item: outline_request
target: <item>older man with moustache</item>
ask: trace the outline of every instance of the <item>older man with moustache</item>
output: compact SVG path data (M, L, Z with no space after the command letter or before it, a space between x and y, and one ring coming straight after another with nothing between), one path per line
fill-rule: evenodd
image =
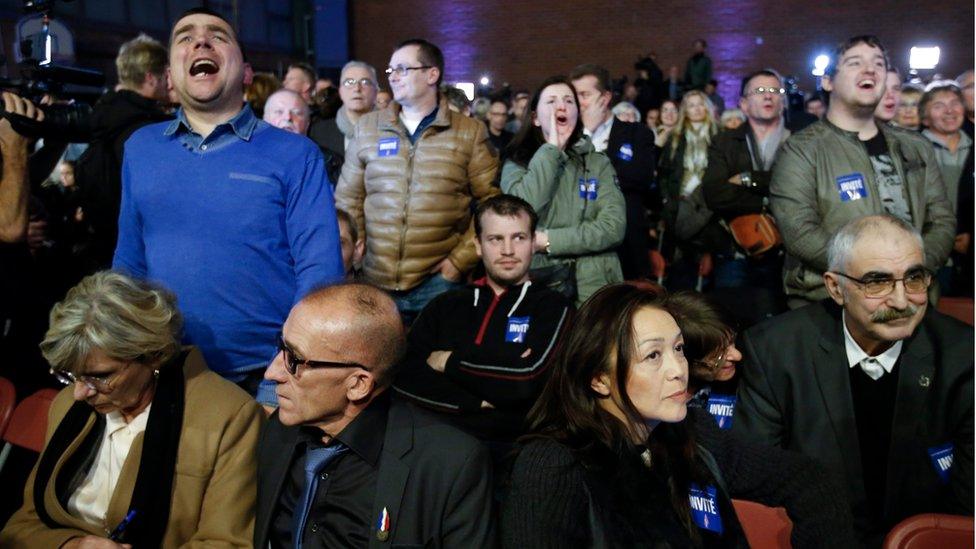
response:
M170 50L170 76L182 106L175 121L142 127L126 143L122 174L122 198L118 241L113 266L141 278L157 280L174 290L185 318L185 341L200 347L210 368L255 394L274 349L275 334L294 303L313 288L342 279L343 273L334 207L321 153L310 140L275 128L256 118L250 107L242 102L245 68L236 32L219 14L203 7L186 11L173 26ZM273 394L258 398L273 400Z
M920 232L904 220L887 214L857 218L840 227L829 243L827 271L822 274L830 299L775 317L747 331L742 342L744 361L733 433L816 458L846 482L858 534L868 546L878 547L887 531L904 518L921 513L942 512L973 515L973 328L929 308L927 292L931 280Z

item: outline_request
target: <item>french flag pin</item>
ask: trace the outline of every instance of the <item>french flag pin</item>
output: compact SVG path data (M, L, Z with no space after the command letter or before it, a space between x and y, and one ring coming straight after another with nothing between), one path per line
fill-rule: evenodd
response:
M377 523L377 532L376 536L379 541L385 541L389 538L390 523L390 519L388 511L386 507L384 507L379 515Z

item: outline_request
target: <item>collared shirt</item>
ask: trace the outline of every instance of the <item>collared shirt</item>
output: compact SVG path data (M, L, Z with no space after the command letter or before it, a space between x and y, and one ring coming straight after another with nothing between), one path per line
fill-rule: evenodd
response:
M973 141L964 131L959 131L960 137L955 153L951 152L941 137L926 129L921 132L934 146L935 154L944 183L946 187L948 197L952 205L954 212L958 212L958 196L960 179L970 150L973 146Z
M380 455L385 435L390 402L389 390L379 396L334 438L350 449L328 464L320 474L316 493L308 517L304 533L303 546L310 549L340 547L366 547L369 543L371 529L378 517L371 516L375 497ZM293 547L291 528L293 512L297 500L301 497L304 486L304 455L308 450L323 447L321 430L314 428L302 428L271 527L271 547Z
M610 134L615 117L612 113L608 113L609 117L592 132L588 130L584 129L584 134L591 138L591 141L594 147L597 152L604 152L607 148Z
M842 313L843 321L843 328L845 339L845 348L850 368L858 367L865 360L873 358L882 366L886 373L890 374L898 359L903 346L903 341L899 340L881 354L873 357L869 355L859 346L850 333L846 325L846 312Z
M85 478L68 500L67 508L70 513L90 524L105 526L104 519L122 469L134 440L139 434L145 431L151 407L151 404L127 424L119 411L108 412L105 416L105 425L101 441L95 458L91 465Z
M178 111L176 119L171 122L164 132L166 136L177 135L182 145L192 151L198 153L216 149L238 140L249 141L258 121L249 105L245 104L241 111L228 121L216 126L208 136L202 136L194 131L186 117L185 112L181 107Z

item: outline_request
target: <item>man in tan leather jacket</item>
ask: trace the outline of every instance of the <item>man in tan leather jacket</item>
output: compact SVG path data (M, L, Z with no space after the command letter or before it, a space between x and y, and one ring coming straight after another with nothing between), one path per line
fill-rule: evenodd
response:
M336 191L337 206L351 214L367 240L362 272L368 281L391 292L402 315L409 321L434 297L460 283L464 273L477 263L471 221L472 199L480 201L500 192L492 184L498 167L497 154L489 144L484 124L451 111L437 92L444 69L443 55L436 46L424 40L407 40L394 51L387 72L395 101L386 109L362 116L348 146L346 159Z

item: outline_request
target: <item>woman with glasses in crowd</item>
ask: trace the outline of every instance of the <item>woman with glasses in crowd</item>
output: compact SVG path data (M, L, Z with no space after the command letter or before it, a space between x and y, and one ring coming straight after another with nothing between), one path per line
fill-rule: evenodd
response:
M247 546L251 543L255 500L256 446L263 415L257 403L237 387L208 370L199 350L179 346L182 321L172 294L107 270L85 278L50 313L50 327L40 347L55 376L66 385L51 405L45 447L27 483L23 507L13 515L0 535L1 547L130 547L204 545Z
M561 280L574 279L579 304L602 286L624 280L615 249L623 239L625 227L624 201L611 163L604 154L596 152L588 138L584 137L575 88L566 77L556 76L546 79L534 94L523 116L520 130L508 147L508 158L503 167L500 185L503 192L522 198L532 205L539 217L532 268L568 271L552 275Z
M622 284L604 287L581 307L553 360L551 377L529 417L530 431L516 456L502 518L503 547L747 547L747 543L731 503L731 496L787 507L794 524L792 539L795 547L842 546L854 538L848 509L835 483L807 458L774 449L739 444L724 436L709 416L688 413L689 372L681 330L669 312L664 292Z

